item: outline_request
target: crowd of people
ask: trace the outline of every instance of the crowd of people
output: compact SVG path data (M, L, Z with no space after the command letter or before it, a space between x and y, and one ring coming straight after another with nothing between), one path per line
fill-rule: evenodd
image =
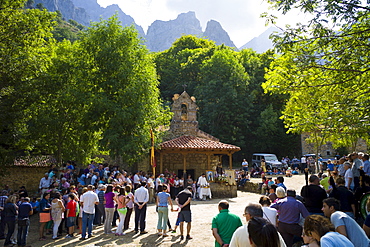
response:
M370 191L370 178L366 171L370 168L369 155L355 152L340 158L332 166L329 161L325 174L320 171L317 175L311 173L311 168L307 165L303 171L306 176L306 185L302 187L299 195L293 190L286 188L283 176L278 176L273 182L271 178L262 173L261 191L262 195L258 203L249 203L246 207L243 215L248 223L242 226L239 217L229 212L229 205L227 201L221 201L218 206L220 213L212 220L212 232L215 239L215 246L229 246L233 247L242 246L281 246L313 246L343 247L352 246L370 246L370 213L364 221L360 216L361 208L360 199ZM367 202L367 212L370 212L370 198ZM246 171L242 171L241 179L245 179Z
M37 212L39 220L39 241L47 240L46 235L51 234L50 240L78 237L82 241L93 237L93 226L102 226L105 234L125 235L133 215L135 234L146 234L146 211L149 203L155 204L158 216L157 229L158 236L167 237L169 232L175 233L179 227L180 239L192 240L190 233L192 218L190 206L192 199L203 199L196 196L199 189L209 186L204 173L196 180L189 176L185 179L167 171L163 174L154 175L140 171L130 174L117 168L92 162L86 169L78 169L71 161L61 168L52 167L39 182L40 200L30 199L27 191L23 186L15 193L6 189L2 191L0 198L1 219L0 224L0 238L5 239L4 246L26 246L31 215ZM308 246L369 246L370 226L370 215L360 227L360 209L359 200L365 193L370 192L370 177L366 172L370 164L367 154L352 153L345 157L341 157L332 169L328 166L327 175L321 173L309 175L309 171L306 167L306 182L299 194L285 186L283 175L273 179L262 174L261 191L262 195L258 203L248 203L243 215L248 223L244 225L239 217L229 212L229 201L221 200L218 205L219 214L212 219L212 233L215 239L215 246L300 246L304 243ZM173 229L168 216L170 211L177 212L176 222Z
M163 174L158 174L156 179L153 174L138 171L132 174L115 167L96 163L92 161L85 169L76 169L74 162L69 162L59 169L54 166L39 180L39 200L35 197L30 198L24 185L17 191L5 190L1 191L0 202L1 217L0 224L0 239L5 239L4 246L16 245L21 246L26 246L26 241L29 229L31 215L38 212L40 225L39 230L39 240L43 241L47 239L46 235L50 234L52 241L61 238L72 238L78 236L81 241L93 236L92 230L94 226L104 226L104 233L119 236L123 236L128 229L132 214L134 215L135 233L146 234L146 212L147 204L156 203L158 215L158 234L167 237L167 226L169 226L169 231L176 232L178 225L180 229L181 239L184 239L183 232L183 222L187 222L187 231L186 238L191 240L190 234L191 224L190 201L198 198L199 190L209 185L203 173L196 181L189 174L186 179L166 170ZM168 205L173 210L172 199L176 202L179 210L176 225L172 230L168 217ZM199 198L205 200L206 196ZM17 234L13 233L17 230Z

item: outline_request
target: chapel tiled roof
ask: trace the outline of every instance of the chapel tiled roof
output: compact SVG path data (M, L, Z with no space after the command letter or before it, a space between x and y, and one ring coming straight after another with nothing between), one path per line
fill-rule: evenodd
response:
M241 149L240 148L234 145L222 143L221 142L209 140L193 136L187 136L185 135L180 137L164 142L160 144L161 149L169 149L192 150L217 150L238 151Z
M14 164L15 166L26 167L48 167L52 164L57 164L57 163L56 159L52 156L46 155L42 156L38 156L30 157L32 156L25 157L21 157L14 160Z

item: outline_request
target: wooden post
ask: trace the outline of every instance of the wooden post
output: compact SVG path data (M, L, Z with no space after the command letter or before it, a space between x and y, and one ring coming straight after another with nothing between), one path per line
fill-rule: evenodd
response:
M184 153L183 154L183 167L184 165L183 169L184 168L183 172L184 180L187 178L185 178L186 174L186 155L188 154Z
M227 154L229 155L229 168L231 171L232 167L232 153Z
M163 154L164 153L160 152L160 173L163 173Z
M207 156L207 170L208 170L212 169L210 167L210 155L212 154L208 153L206 154Z

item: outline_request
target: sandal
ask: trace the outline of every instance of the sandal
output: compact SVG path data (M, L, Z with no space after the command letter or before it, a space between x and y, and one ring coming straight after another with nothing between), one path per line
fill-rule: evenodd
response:
M41 237L40 239L39 237L39 241L42 241L47 239L45 237Z

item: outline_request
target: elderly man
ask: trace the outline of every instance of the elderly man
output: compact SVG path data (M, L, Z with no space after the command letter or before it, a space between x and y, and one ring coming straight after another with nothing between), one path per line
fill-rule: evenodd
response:
M245 219L246 217L247 224L243 225L236 229L232 236L231 241L229 247L250 247L252 246L249 240L248 225L249 221L254 217L260 217L262 218L264 214L261 205L256 203L249 203L246 207L244 213ZM279 233L280 245L280 247L286 247L286 245L283 239Z
M354 188L354 176L351 168L351 164L349 162L345 162L344 164L345 176L344 174L345 183L345 187L346 187L351 190L355 189Z
M237 216L236 215L229 212L229 203L225 200L223 200L219 202L218 206L219 214L213 218L212 223L212 232L215 239L215 247L220 247L229 244L233 235L234 231L242 225L241 219Z
M351 154L351 159L353 160L353 164L351 169L353 174L354 187L353 189L354 191L358 188L360 184L359 185L360 179L359 181L360 173L360 167L364 166L362 160L359 159L359 156L357 152L355 152Z

